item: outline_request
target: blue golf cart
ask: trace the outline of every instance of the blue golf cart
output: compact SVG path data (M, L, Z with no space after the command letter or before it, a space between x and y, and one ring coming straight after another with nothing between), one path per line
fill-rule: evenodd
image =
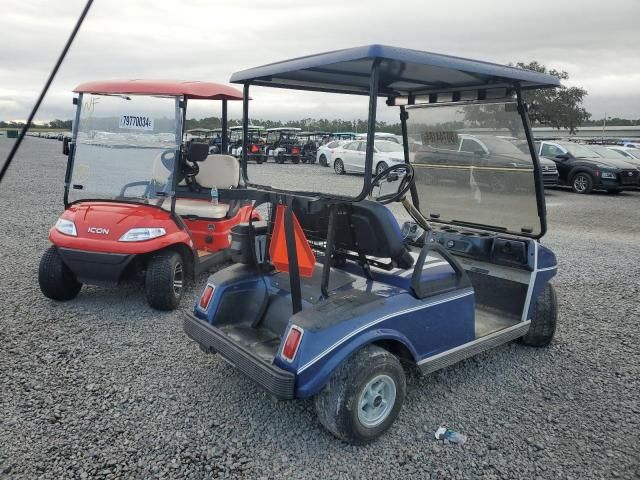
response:
M243 187L218 192L222 200L248 199L269 212L267 221L239 225L232 230L232 265L211 275L193 310L185 316L184 330L205 352L216 353L278 399L313 398L319 420L332 434L350 443L368 443L389 429L401 410L406 390L406 368L429 373L518 338L524 345L547 346L553 337L556 323L556 296L550 281L557 271L556 256L539 242L547 229L543 180L522 95L524 90L557 87L559 80L548 75L480 61L379 45L372 45L297 58L235 73L230 81L244 85L244 139L248 138L249 89L255 86L368 96L368 126L364 177L348 177L352 190L318 181L327 191L301 191L263 180L264 168L248 171L247 148L242 149ZM373 175L375 127L379 97L400 113L405 161ZM495 160L487 150L458 148L462 139L481 134L488 143L493 138L528 144L528 162L519 149L504 149ZM411 157L408 148L411 143L419 145Z

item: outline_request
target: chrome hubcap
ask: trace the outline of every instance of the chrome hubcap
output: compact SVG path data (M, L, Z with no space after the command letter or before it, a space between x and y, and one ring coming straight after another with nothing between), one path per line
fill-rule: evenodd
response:
M362 392L358 401L358 418L361 424L367 427L372 428L377 426L384 422L392 410L395 403L396 395L396 388L395 383L391 377L387 375L378 375L368 382Z
M580 175L576 177L574 181L574 185L575 189L581 192L586 190L587 186L587 180L584 176Z
M341 161L336 161L334 168L337 173L341 173L343 169Z
M173 281L173 288L175 296L179 296L183 286L184 281L183 276L183 268L181 263L177 263L174 268Z

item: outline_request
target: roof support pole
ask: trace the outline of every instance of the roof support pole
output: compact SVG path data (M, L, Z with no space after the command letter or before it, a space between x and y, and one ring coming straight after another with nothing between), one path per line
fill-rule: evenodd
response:
M227 116L227 100L223 98L222 103L222 113L221 126L222 130L221 135L221 154L228 154L228 139Z
M400 105L400 118L402 138L403 142L403 146L404 160L406 164L410 164L410 156L408 139L407 122L409 115L404 105ZM416 186L414 181L411 187L410 191L413 205L419 210L419 199Z
M243 177L246 183L248 180L247 173L248 151L247 153L248 135L249 113L249 94L250 84L246 82L243 86L243 116L242 125L243 129L242 150L242 159L241 164Z
M379 60L375 59L372 65L369 90L369 105L368 116L367 137L365 163L364 182L364 186L363 190L356 200L358 201L364 199L370 193L371 187L371 178L374 150L378 94L379 86Z

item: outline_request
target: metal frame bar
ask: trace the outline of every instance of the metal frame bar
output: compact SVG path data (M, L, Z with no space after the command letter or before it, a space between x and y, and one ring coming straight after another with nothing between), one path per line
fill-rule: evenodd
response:
M221 149L222 154L228 154L228 142L227 119L227 100L223 98L222 103L222 113L221 126L222 130Z
M367 137L365 156L365 163L364 182L363 189L359 195L353 200L357 202L365 199L369 193L371 188L371 178L374 150L377 109L378 94L380 71L380 62L377 58L372 64L369 91L369 107L368 114Z
M404 105L400 106L400 115L401 131L403 142L403 147L404 159L406 164L410 164L410 156L408 140L407 120L409 116ZM417 188L414 181L410 189L412 201L412 203L418 211L419 209L419 197L417 192Z
M78 96L74 100L76 107L74 114L74 119L72 125L72 133L71 142L69 146L69 154L67 160L67 165L65 175L64 185L63 202L66 210L70 205L68 200L69 190L75 154L75 147L79 125L81 109L82 105L83 93L79 93Z
M241 166L243 178L245 183L249 183L247 171L248 156L247 147L247 142L249 125L249 95L250 83L245 83L243 86L243 112L242 129L243 133L242 146L242 155Z

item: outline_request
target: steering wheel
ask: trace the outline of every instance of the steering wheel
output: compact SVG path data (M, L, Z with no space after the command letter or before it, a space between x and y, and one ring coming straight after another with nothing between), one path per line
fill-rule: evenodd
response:
M375 201L382 204L387 204L402 200L407 192L409 191L414 182L414 168L408 163L396 165L389 167L378 174L373 178L371 186L371 195L373 198L373 189L376 187L381 188L384 183L396 182L401 178L400 183L396 191L388 194L382 195L378 197L374 197Z

